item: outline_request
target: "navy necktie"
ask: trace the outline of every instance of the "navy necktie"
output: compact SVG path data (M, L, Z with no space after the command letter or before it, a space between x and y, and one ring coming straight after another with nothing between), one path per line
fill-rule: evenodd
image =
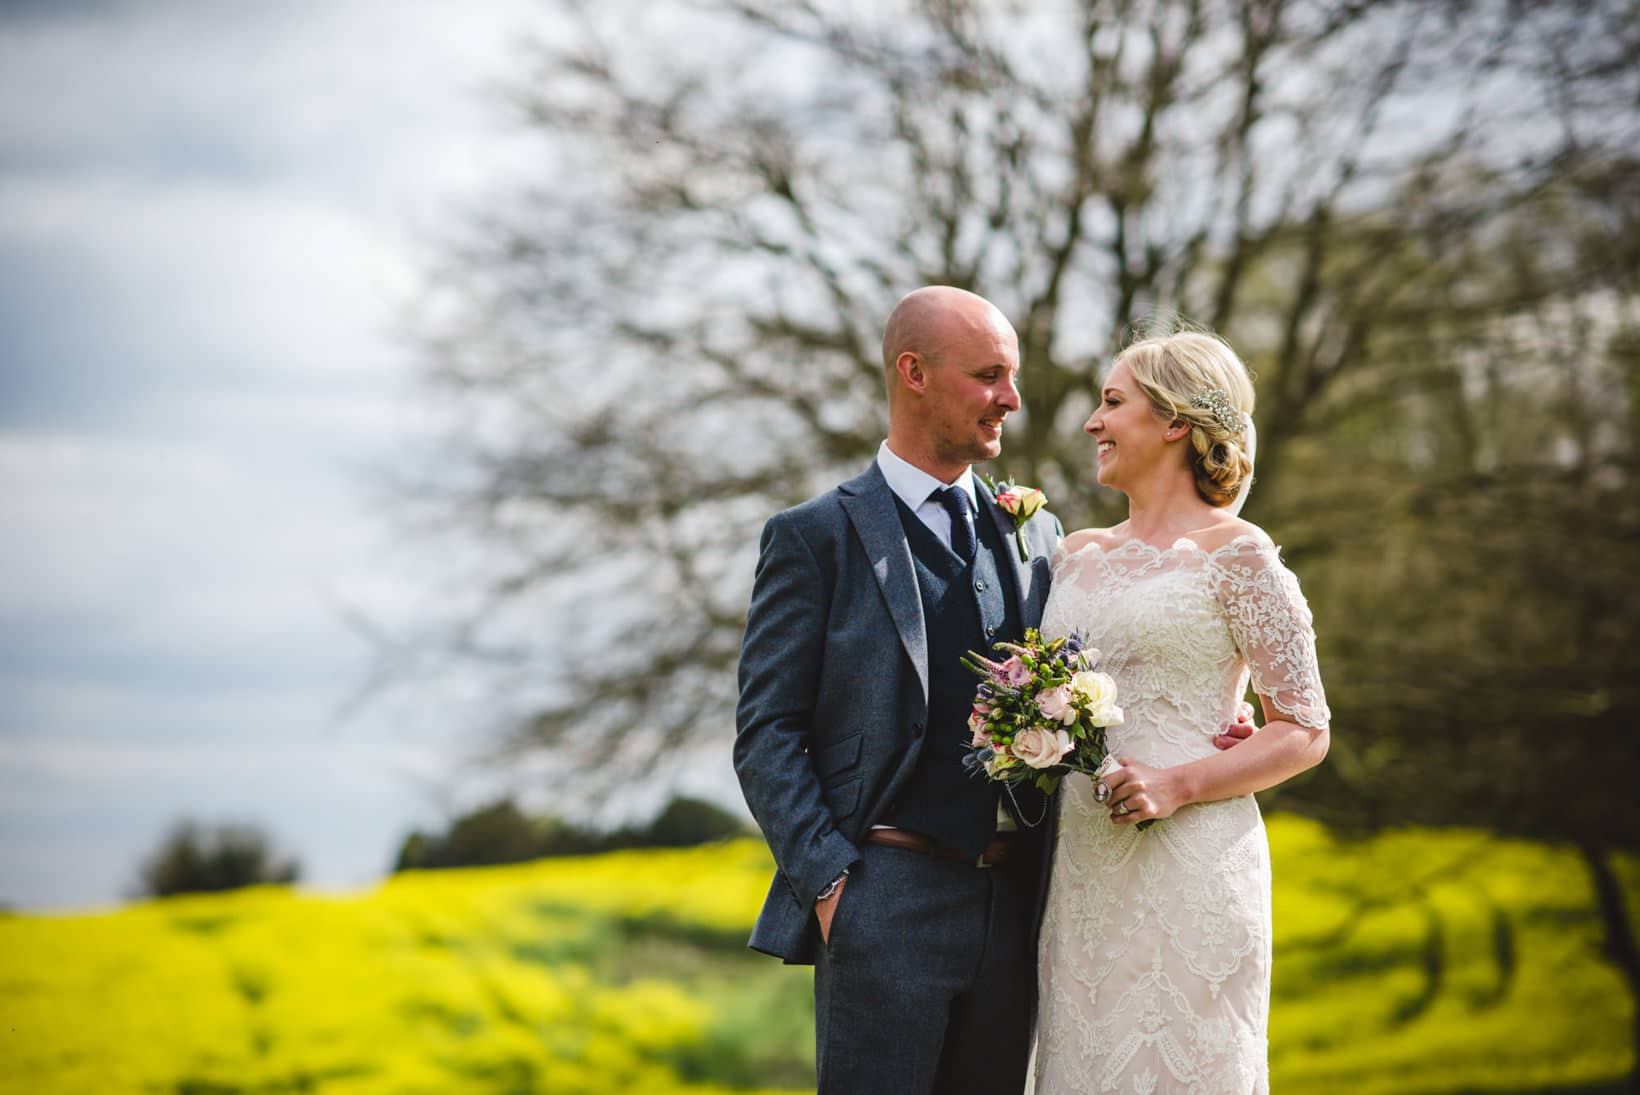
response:
M966 562L973 560L977 546L976 532L972 518L972 502L967 492L958 485L934 490L934 495L951 517L951 546L953 551Z

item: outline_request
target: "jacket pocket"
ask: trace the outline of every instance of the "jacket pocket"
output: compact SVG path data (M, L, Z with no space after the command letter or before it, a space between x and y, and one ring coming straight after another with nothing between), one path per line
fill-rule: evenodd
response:
M857 863L851 870L850 876L842 889L833 911L833 917L827 933L827 938L821 942L831 954L840 941L846 942L851 938L852 926L840 936L839 931L845 924L852 925L857 904L866 898L859 888L863 883L863 865ZM849 887L854 887L856 891L852 896L849 892ZM846 909L848 916L844 915Z
M863 730L857 732L823 747L813 754L813 764L817 775L824 781L857 765L864 735Z
M856 775L834 784L823 784L823 794L835 820L840 820L853 813L858 804L863 779Z

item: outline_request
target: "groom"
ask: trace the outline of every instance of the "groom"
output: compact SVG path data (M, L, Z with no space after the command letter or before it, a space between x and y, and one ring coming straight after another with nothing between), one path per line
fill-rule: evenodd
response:
M740 663L735 765L744 794L779 867L749 945L791 963L814 963L819 1094L1019 1093L1023 1088L1035 994L1037 928L1048 830L1044 799L1008 799L962 766L976 681L958 659L1038 626L1048 587L1049 557L1063 531L1054 516L1040 511L1024 525L1025 562L1015 547L1013 521L969 467L1000 455L1003 420L1019 408L1017 334L996 307L971 292L934 285L902 298L887 322L883 347L890 430L871 467L851 481L771 519L764 529Z

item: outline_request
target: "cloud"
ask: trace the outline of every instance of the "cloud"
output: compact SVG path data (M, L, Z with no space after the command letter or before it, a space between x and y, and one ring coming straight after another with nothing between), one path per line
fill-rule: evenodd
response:
M68 435L39 438L0 437L0 481L6 482L12 532L1 547L0 608L39 615L56 606L77 619L96 619L104 636L140 637L160 650L170 641L150 624L230 618L241 634L253 637L270 623L291 619L290 582L307 580L335 561L338 542L357 547L373 527L370 516L349 505L348 483L338 482L330 492L316 491L312 485L257 481L268 470L238 451L187 440L153 441ZM206 632L201 647L219 647L224 635Z
M475 0L457 7L434 0L351 0L343 3L148 3L109 8L85 7L73 18L0 22L0 140L16 168L60 173L80 167L115 168L163 182L180 178L277 179L287 189L346 198L362 213L441 200L486 166L458 153L479 150L494 138L499 117L482 92L505 63L510 42L534 14L525 0Z
M340 4L159 4L83 9L73 17L0 22L0 338L9 365L0 378L0 424L39 420L126 423L186 380L251 387L265 369L299 370L314 384L336 384L339 369L393 368L405 355L386 335L414 292L422 242L477 205L469 199L522 160L522 145L483 86L503 68L508 44L528 9L518 0L492 0L455 9L429 0L404 4L357 0Z
M379 226L273 192L183 186L149 194L121 179L98 179L0 181L0 275L8 284L0 309L9 358L0 423L81 423L99 428L168 427L166 401L183 392L357 396L387 391L358 372L402 369L405 351L385 336L392 317L408 301L416 280L415 251Z
M421 600L416 559L370 507L363 470L404 458L427 429L427 413L408 400L410 355L393 330L416 291L425 241L487 186L530 160L480 90L504 66L507 39L531 13L526 0L486 0L457 7L427 0L331 3L0 5L0 492L8 503L0 550L0 860L1 898L32 904L111 899L129 875L131 853L176 812L245 808L289 831L294 850L337 879L380 871L391 840L427 802L394 772L449 775L452 730L416 737L385 712L336 728L335 713L367 674L369 654L343 624L333 601L360 599L387 610Z

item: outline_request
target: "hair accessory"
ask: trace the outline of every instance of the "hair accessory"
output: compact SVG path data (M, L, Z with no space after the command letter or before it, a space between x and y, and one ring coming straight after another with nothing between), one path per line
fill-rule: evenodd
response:
M1239 435L1246 429L1246 416L1233 405L1227 393L1221 389L1213 388L1198 393L1190 399L1191 407L1207 412L1224 432L1233 435Z

